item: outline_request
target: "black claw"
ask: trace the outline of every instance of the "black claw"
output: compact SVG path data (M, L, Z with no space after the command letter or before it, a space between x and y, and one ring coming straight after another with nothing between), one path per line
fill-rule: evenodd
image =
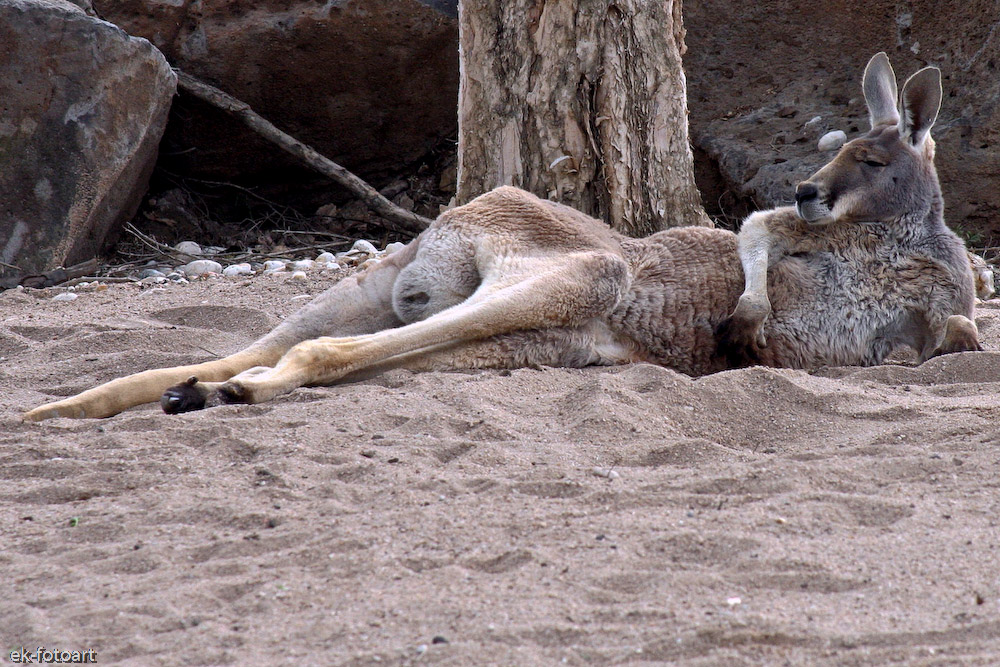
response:
M204 396L195 387L198 378L192 377L185 382L169 388L162 395L160 401L163 411L168 414L176 414L203 409L206 404Z

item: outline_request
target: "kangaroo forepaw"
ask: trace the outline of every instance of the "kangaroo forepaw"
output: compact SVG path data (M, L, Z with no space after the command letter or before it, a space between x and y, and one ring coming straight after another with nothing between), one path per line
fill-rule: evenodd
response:
M196 377L192 377L182 383L165 390L161 397L160 402L163 411L168 414L177 414L206 408L207 397L203 386L199 385Z
M771 312L771 306L767 299L758 299L751 293L746 293L740 297L736 308L730 317L721 322L716 330L717 352L725 356L729 365L735 367L760 363L760 351L767 347L767 341L764 332L764 325Z
M740 367L760 363L761 349L766 346L760 343L765 342L763 337L744 321L731 316L720 323L715 332L717 354L726 358L728 367Z

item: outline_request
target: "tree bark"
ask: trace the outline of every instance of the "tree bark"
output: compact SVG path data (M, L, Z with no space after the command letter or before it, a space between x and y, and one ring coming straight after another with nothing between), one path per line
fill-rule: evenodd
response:
M681 56L685 49L680 0L460 0L460 64L458 204L464 203L482 193L503 184L516 185L603 219L627 235L642 236L670 226L710 224L694 182L692 154L688 139L686 92Z

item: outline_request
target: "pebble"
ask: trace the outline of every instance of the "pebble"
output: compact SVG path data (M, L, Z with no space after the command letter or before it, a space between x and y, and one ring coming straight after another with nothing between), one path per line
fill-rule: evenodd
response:
M223 275L229 277L248 275L252 274L253 270L249 262L234 264L224 268L222 272Z
M321 268L325 270L335 271L339 271L343 268L335 261L326 262L321 264Z
M288 267L296 271L307 271L313 269L315 264L313 260L305 259L291 262Z
M394 242L386 245L384 252L385 255L389 255L394 253L404 248L406 244L399 242Z
M822 116L817 115L812 118L804 124L804 129L809 130L814 130L822 121Z
M188 281L183 273L177 271L173 271L166 276L167 279L174 282L183 283L188 283Z
M597 467L592 468L592 474L597 476L606 478L610 480L617 479L620 477L619 473L612 469Z
M823 135L818 142L818 149L821 151L830 151L837 150L846 143L847 139L846 133L841 130L834 130Z
M324 252L316 257L315 262L321 264L335 262L336 260L335 256L329 252Z
M270 273L277 272L285 270L286 264L283 260L267 260L264 264L264 270Z
M52 301L61 301L59 302L68 301L72 301L78 298L77 294L70 292L63 292L52 297Z
M308 279L306 272L301 270L297 270L292 273L290 280L299 281L307 281Z
M182 241L175 246L175 250L186 255L199 256L203 254L202 248L196 243L192 241Z
M358 239L353 245L349 252L359 252L374 255L378 253L377 248L369 241L362 239Z
M201 276L210 273L222 273L223 268L220 263L213 260L202 259L193 261L176 269L188 277L192 277Z
M165 274L157 269L153 268L147 268L140 272L139 277L140 280L148 278L154 278L165 277Z

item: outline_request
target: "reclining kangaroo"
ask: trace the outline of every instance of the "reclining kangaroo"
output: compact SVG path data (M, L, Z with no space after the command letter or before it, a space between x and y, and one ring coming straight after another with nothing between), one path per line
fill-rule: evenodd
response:
M883 53L866 70L865 91L873 123L872 132L847 144L833 162L797 188L797 212L783 208L752 219L740 241L750 289L742 298L744 279L736 234L708 228L674 228L643 239L626 238L574 209L504 186L445 213L405 248L372 267L340 281L258 341L231 356L194 365L144 371L27 412L24 419L35 421L53 417L106 417L136 405L159 400L168 413L233 402L260 403L304 385L321 385L368 376L395 367L414 369L509 368L537 365L576 367L647 360L698 376L756 357L769 365L807 368L830 364L877 364L896 347L911 346L925 359L933 354L979 349L973 316L973 275L962 241L945 227L929 132L941 95L939 71L926 68L905 85L902 121L896 112L895 83ZM717 348L715 331L733 314L724 327L730 352Z

